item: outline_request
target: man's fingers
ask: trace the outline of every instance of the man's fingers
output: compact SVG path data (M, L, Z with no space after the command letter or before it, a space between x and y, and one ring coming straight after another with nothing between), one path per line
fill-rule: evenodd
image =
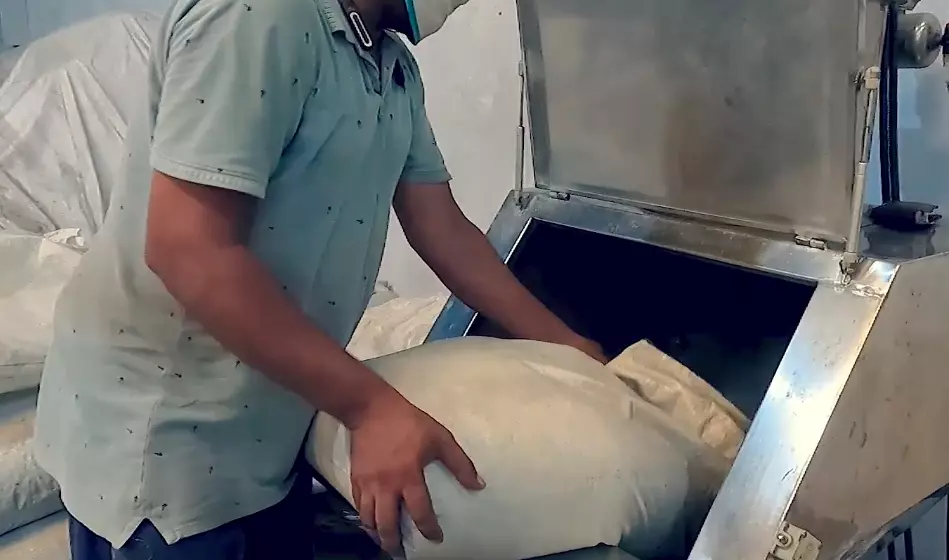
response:
M438 543L442 542L444 537L435 514L430 495L423 476L420 472L419 480L405 488L403 497L406 509L419 531L426 539Z
M452 437L448 437L441 446L439 459L463 487L471 491L477 491L481 490L485 487L485 483L478 474L474 465L459 445Z
M352 502L358 511L362 501L362 494L360 486L356 484L351 482L351 491L353 500Z
M376 523L376 530L383 548L391 554L399 553L401 549L400 510L400 503L401 495L397 495L387 492L377 496L375 505Z
M367 529L372 530L376 530L376 506L372 492L360 492L361 496L361 502L357 504L361 524Z

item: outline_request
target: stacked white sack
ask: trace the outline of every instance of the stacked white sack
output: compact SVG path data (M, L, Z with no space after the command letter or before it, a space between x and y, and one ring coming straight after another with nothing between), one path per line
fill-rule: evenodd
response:
M0 451L0 536L59 511L63 508L59 495L59 488L55 481L44 471L39 466L33 458L32 439Z
M56 300L62 288L72 275L81 255L81 248L77 230L64 230L41 236L0 232L0 395L38 385L52 334L52 317Z
M404 549L407 560L479 559L518 560L623 541L625 550L645 560L680 551L683 541L681 522L689 493L687 455L633 415L640 406L637 395L608 368L572 348L530 341L514 341L469 337L430 344L365 362L412 402L450 429L473 460L489 486L478 494L468 494L437 464L425 471L433 501L446 537L440 545L425 540L407 517L403 522ZM320 414L307 447L311 463L335 489L351 500L348 432L330 416Z
M4 534L43 518L62 509L58 485L36 462L33 455L32 438L34 419L35 392L26 391L16 394L4 395L0 403L0 467L0 535Z
M366 360L394 353L420 345L425 341L434 322L447 301L448 296L434 296L426 298L409 298L393 297L382 303L367 310L355 330L351 341L346 350L359 360Z

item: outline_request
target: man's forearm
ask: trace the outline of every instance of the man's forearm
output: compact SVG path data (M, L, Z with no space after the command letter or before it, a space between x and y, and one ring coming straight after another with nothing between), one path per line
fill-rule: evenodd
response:
M482 232L468 220L462 217L451 226L451 231L432 232L410 236L413 247L452 293L478 312L492 319L514 337L573 345L577 342L578 335L550 311L520 283L499 257Z
M187 249L166 260L149 263L187 313L198 320L222 345L238 357L350 427L354 424L375 397L395 391L365 366L353 358L336 342L314 325L283 293L268 271L244 246L235 245L211 251Z

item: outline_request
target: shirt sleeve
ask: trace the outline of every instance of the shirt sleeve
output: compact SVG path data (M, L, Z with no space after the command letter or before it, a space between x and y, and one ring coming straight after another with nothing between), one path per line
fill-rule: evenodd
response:
M401 178L401 183L412 184L442 184L451 180L451 176L445 164L443 156L435 138L427 113L425 105L424 85L421 80L418 68L414 64L410 71L412 76L407 84L411 96L412 118L412 138L409 152Z
M315 86L319 57L315 34L322 28L314 1L306 0L198 0L170 29L164 54L151 154L151 165L157 171L186 181L238 191L262 198L284 150L295 134L302 116L304 104Z

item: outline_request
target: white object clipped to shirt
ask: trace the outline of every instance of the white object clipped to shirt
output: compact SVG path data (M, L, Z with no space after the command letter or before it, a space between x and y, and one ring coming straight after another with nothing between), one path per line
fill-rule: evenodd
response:
M439 464L425 470L433 502L446 537L441 545L425 540L406 516L403 521L404 550L407 560L524 559L596 546L621 544L626 551L647 560L661 555L681 553L686 537L686 520L707 514L709 488L721 483L730 462L725 458L696 466L714 453L691 426L678 426L674 418L640 396L616 371L571 348L537 342L468 337L429 344L365 362L413 403L450 429L487 481L487 489L473 495L463 490ZM309 460L336 490L351 500L348 433L334 418L319 414L307 448ZM691 471L704 473L696 488L690 482Z

